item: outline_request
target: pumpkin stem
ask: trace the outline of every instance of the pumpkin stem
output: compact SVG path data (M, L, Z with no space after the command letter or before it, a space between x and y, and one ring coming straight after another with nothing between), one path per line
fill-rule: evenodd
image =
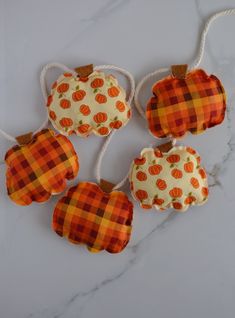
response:
M172 65L171 68L172 76L177 78L180 79L184 79L186 76L187 71L188 67L188 65L187 64L184 64L180 65Z

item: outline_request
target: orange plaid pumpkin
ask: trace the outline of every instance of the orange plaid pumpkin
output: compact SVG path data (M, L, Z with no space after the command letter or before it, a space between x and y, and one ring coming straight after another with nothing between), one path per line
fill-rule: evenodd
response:
M226 98L224 89L221 83L217 77L213 75L207 75L205 71L198 69L186 74L185 78L178 78L171 75L155 83L152 89L154 95L147 104L146 115L150 132L156 137L161 138L169 136L178 137L182 137L188 131L194 134L202 133L206 129L212 127L221 123L224 119L226 107Z
M9 197L16 203L20 205L28 205L32 203L32 201L41 202L47 201L51 196L51 195L60 193L65 189L66 185L65 179L69 180L75 178L79 169L78 157L70 141L65 136L58 134L56 136L52 130L46 129L36 134L35 135L30 143L24 146L16 145L7 151L5 158L6 163L8 167L6 174L6 184Z
M97 184L88 182L82 182L75 186L70 188L67 194L59 200L55 208L53 216L52 226L55 232L61 237L65 237L71 242L77 244L86 244L88 249L92 252L97 252L105 250L111 253L117 253L122 251L129 241L132 227L133 206L124 192L116 191L109 193L104 192Z

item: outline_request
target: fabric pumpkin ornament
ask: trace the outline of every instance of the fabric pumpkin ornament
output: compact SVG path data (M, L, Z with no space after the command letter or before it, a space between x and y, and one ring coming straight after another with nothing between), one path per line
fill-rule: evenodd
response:
M6 184L9 197L17 204L22 205L28 205L32 203L32 201L39 202L46 202L52 195L61 193L66 188L66 179L69 180L73 179L78 175L79 166L78 157L71 142L64 136L60 134L55 134L51 129L45 129L32 136L26 135L17 137L21 144L13 146L12 148L8 150L5 156L5 161L7 166L6 177Z
M206 129L220 124L224 119L226 107L226 98L224 89L219 79L213 75L208 75L203 69L197 69L187 73L187 65L177 65L172 67L172 74L154 84L152 88L153 95L148 102L146 112L146 116L150 133L155 137L162 138L169 136L176 138L182 137L188 132L195 134L199 134L205 131Z
M122 251L129 242L132 227L133 207L126 194L120 191L104 191L104 188L94 183L88 182L82 182L75 186L70 188L65 196L60 199L57 204L54 211L52 225L53 230L61 237L65 237L71 242L75 244L85 244L90 252L95 252L105 250L111 253L118 253Z
M112 75L107 75L103 72L98 70L94 70L92 65L76 68L76 72L70 73L65 73L58 78L56 82L52 86L51 91L47 101L48 113L49 119L56 130L65 135L76 134L85 137L93 133L99 136L106 136L114 129L119 129L127 124L131 115L131 110L129 105L126 100L126 92L118 83L117 79Z
M171 142L155 149L151 148L147 148L143 149L140 156L133 161L131 168L129 177L132 195L140 204L142 208L149 209L153 207L159 210L164 210L169 208L173 208L180 211L186 211L190 205L201 205L205 203L208 197L208 191L207 176L203 167L201 167L201 161L200 157L196 151L190 147L182 146L177 146L171 147Z

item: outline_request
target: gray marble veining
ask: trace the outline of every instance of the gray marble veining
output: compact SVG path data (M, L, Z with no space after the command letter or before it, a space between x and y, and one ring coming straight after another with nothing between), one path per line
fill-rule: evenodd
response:
M231 30L235 25L235 17L223 18L210 29L204 58L201 66L221 78L227 92L227 114L223 124L207 131L201 136L188 135L182 142L198 149L209 175L210 198L207 204L199 208L195 207L182 214L171 211L160 213L154 211L144 212L135 204L133 233L131 241L123 253L114 256L104 252L90 255L85 248L71 245L56 236L50 229L51 215L57 198L51 199L48 203L41 205L34 204L28 207L16 207L7 197L5 191L5 166L0 166L1 187L0 192L0 316L4 318L46 318L135 317L218 318L233 318L235 313L234 297L235 291L235 208L234 186L235 174L234 164L235 156L235 48ZM206 19L216 11L235 6L235 0L217 1L182 0L178 1L129 0L69 1L2 1L0 3L2 49L0 64L2 72L0 76L0 126L12 134L21 133L28 124L30 130L40 125L45 115L38 77L41 66L53 60L65 63L72 67L87 62L114 64L128 69L138 79L151 70L185 59L188 64L195 58L200 32ZM103 172L108 179L119 181L124 176L133 157L146 145L159 143L147 133L138 113L134 113L133 119L123 130L116 134L105 159ZM73 142L79 155L82 167L79 176L80 180L93 180L94 159L102 142L93 136L83 140L73 137ZM0 139L1 158L12 144Z

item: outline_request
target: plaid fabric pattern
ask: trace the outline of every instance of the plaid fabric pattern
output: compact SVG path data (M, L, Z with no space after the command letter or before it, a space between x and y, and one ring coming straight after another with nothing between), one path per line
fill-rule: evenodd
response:
M64 136L59 134L55 135L53 131L48 129L45 129L36 134L33 140L30 144L23 146L16 145L6 153L5 160L8 167L6 174L6 184L9 197L16 203L20 205L29 205L32 201L43 202L49 199L51 195L60 193L65 189L66 185L65 179L72 179L76 177L79 168L78 157L70 141Z
M226 98L224 89L218 78L213 75L209 76L202 70L200 69L188 73L185 79L180 79L169 76L159 82L155 83L152 90L154 95L149 101L147 105L146 114L150 132L156 137L162 138L168 136L181 137L188 131L194 134L202 133L206 129L212 127L221 123L224 119L226 107Z
M53 216L52 226L55 232L61 237L65 237L71 242L77 244L86 244L88 249L92 252L97 252L105 250L111 253L117 253L122 251L129 241L131 233L132 225L133 206L124 192L114 191L110 193L104 193L97 184L88 182L82 182L75 186L70 188L66 196L62 197L58 202L55 208Z

